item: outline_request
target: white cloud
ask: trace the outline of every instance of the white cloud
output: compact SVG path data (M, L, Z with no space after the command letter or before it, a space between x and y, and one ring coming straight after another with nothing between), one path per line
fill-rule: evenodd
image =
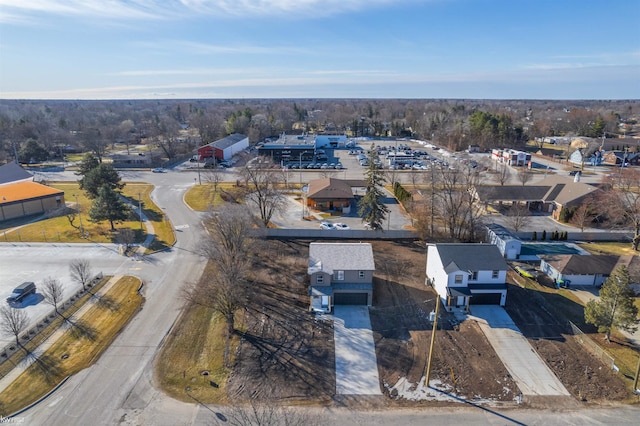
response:
M227 16L242 17L261 16L285 16L293 18L302 16L313 17L327 16L388 5L397 5L401 2L415 2L420 0L18 0L0 0L0 22L19 23L26 21L28 16L41 15L57 15L77 17L91 17L101 19L124 19L129 20L142 19L191 17L205 15L220 17Z
M102 19L137 19L144 18L148 19L162 16L155 9L159 3L153 0L77 0L0 0L1 11L0 16L0 22L17 22L16 17L22 17L23 20L39 16L52 15L78 17L94 17Z

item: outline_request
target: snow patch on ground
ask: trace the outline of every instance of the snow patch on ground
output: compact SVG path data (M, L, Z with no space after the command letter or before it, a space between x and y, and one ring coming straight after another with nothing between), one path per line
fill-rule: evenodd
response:
M454 394L447 394L451 389L451 387L437 380L431 380L429 388L425 383L425 379L424 375L418 383L413 383L407 380L406 377L402 377L392 386L385 382L384 385L388 390L391 396L400 399L400 398L412 401L425 400L437 400L448 401L452 399L450 395Z
M401 399L405 399L411 401L450 401L463 403L482 404L490 405L494 401L478 398L474 398L468 401L464 396L459 396L451 392L452 387L437 380L430 380L428 387L425 383L424 375L418 383L409 382L406 377L400 377L397 382L393 385L384 382L384 386L388 391L392 398Z

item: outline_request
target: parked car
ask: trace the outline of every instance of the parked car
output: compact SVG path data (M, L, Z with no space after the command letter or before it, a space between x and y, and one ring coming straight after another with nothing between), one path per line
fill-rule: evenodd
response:
M320 227L320 229L327 230L334 230L335 228L333 224L329 222L321 222Z
M14 289L12 293L7 299L7 303L10 305L20 304L25 298L31 294L35 294L36 290L36 285L32 282L24 282L19 286Z
M151 171L154 173L164 173L165 171L165 169L163 168L155 168Z
M350 230L351 228L347 225L343 223L338 222L333 225L335 229L340 230Z

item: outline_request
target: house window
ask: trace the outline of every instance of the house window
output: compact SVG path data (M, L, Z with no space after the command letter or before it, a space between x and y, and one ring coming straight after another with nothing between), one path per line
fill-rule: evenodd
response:
M324 279L323 275L317 275L316 279L316 283L319 284L323 284Z
M493 279L497 279L499 275L499 271L497 270L493 270L492 273L492 277Z
M363 271L358 271L358 275L359 279L364 279L365 277L365 272Z
M454 278L455 285L456 284L462 284L463 282L463 275L461 274L456 274Z
M344 280L344 271L340 270L339 271L335 271L334 278L336 281L340 281Z
M477 281L478 277L478 272L476 271L470 271L468 279L470 281Z

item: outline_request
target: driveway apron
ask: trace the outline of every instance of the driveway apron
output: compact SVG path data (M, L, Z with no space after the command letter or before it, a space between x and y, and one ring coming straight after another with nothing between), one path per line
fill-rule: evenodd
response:
M569 396L570 394L559 380L540 357L520 331L508 314L501 306L475 305L471 307L471 314L479 319L478 323L488 340L524 395L533 396L551 396L556 395Z
M364 306L334 306L334 332L336 375L336 393L344 395L381 395L375 348L368 307Z

